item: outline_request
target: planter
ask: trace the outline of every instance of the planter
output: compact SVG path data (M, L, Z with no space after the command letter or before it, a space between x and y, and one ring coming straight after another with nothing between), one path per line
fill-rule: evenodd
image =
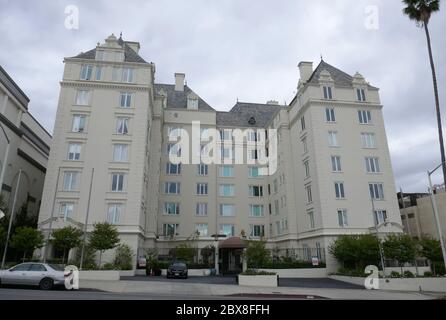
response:
M238 275L238 285L241 286L267 287L277 287L278 285L278 275Z
M135 270L119 270L119 273L120 277L126 277L135 276Z
M379 290L400 291L416 291L437 292L446 293L446 277L440 277L426 278L393 278L379 279ZM357 277L339 276L332 275L330 278L341 281L359 285L364 287L364 282L366 278L361 277Z
M90 280L109 281L115 281L120 280L120 272L116 270L98 270L96 271L79 271L79 278L81 281L84 280Z
M328 273L326 268L308 268L302 269L298 268L300 269L258 269L258 271L264 271L277 274L280 278L326 278Z

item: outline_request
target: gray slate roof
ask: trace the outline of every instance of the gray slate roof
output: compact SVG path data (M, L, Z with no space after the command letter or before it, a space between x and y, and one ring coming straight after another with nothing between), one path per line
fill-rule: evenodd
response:
M184 91L175 91L175 85L167 84L155 84L155 90L158 91L162 89L166 92L167 96L167 107L174 108L187 108L187 96L191 93L196 93L186 85L184 87ZM199 96L198 110L202 110L215 111L212 107Z
M339 86L348 87L353 87L352 83L353 77L343 71L340 70L322 60L318 66L314 71L308 82L314 84L319 84L319 78L321 71L325 70L330 73L331 76L334 81L335 85ZM370 85L369 84L369 88L376 88Z
M130 46L126 44L124 40L120 37L117 42L124 48L124 57L125 55L124 61L126 62L130 62L147 63L144 59L135 52ZM89 59L94 60L96 55L96 49L92 49L84 53L82 53L72 58Z
M251 103L237 102L235 106L228 112L217 112L216 117L217 126L226 126L249 127L260 127L264 128L273 118L280 109L284 107L279 105ZM249 122L251 118L254 118L255 122L253 125Z

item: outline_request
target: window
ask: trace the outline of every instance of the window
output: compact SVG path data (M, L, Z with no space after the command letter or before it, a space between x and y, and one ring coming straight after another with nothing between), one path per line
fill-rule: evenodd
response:
M108 207L107 221L111 224L117 224L119 223L122 210L122 205L120 204L110 204Z
M366 166L366 171L369 173L379 173L380 171L379 163L379 159L375 157L367 157L365 158Z
M375 210L374 212L375 224L378 225L385 222L387 219L387 214L386 210Z
M341 209L337 211L338 215L338 222L340 227L347 227L348 225L347 215L347 211L345 209Z
M196 206L196 215L199 216L207 216L208 212L208 204L206 203L197 203Z
M133 69L129 68L123 68L122 71L122 82L132 83L133 81Z
M309 178L310 176L310 169L309 162L308 160L304 162L305 176L305 178Z
M198 110L198 106L199 100L195 98L196 99L192 98L188 98L187 101L187 108L189 109Z
M220 190L219 194L220 194L221 197L230 197L234 196L234 185L230 184L220 184L219 188Z
M173 164L169 162L169 163L166 164L166 174L169 175L177 175L181 174L181 164Z
M307 212L308 216L309 227L310 229L314 229L315 227L314 212L312 210Z
M249 195L252 197L263 197L263 186L249 186Z
M221 155L223 159L233 159L233 157L232 148L230 147L222 147L221 150Z
M68 160L80 160L81 146L81 144L77 143L70 143L68 149Z
M305 137L300 141L302 141L303 151L304 154L308 152L307 138Z
M262 205L255 204L251 204L249 205L250 211L250 216L253 217L263 217L264 215L264 206Z
M199 235L203 236L207 236L208 234L208 224L200 223L201 224L196 224L196 228L195 229L198 233Z
M365 90L363 89L359 89L355 90L357 91L357 100L361 102L365 102L366 100Z
M60 204L59 213L59 217L66 219L70 217L71 218L73 214L74 208L74 204L72 203L67 203L65 202Z
M86 90L78 90L76 96L76 105L88 106L89 105L90 97L90 91Z
M233 177L234 175L234 170L233 166L228 166L224 165L226 166L220 166L219 171L220 177Z
M256 150L249 150L249 154L248 152L249 158L251 160L258 160L259 158L259 150L255 149Z
M182 136L183 130L181 127L174 127L169 126L167 129L168 138L172 140L172 141L176 141L178 138Z
M361 139L363 148L376 148L375 134L373 133L361 133Z
M264 225L250 225L250 236L252 237L259 238L264 236L264 232L265 230Z
M197 164L198 170L198 175L203 176L207 176L208 174L208 165L204 164L199 164L198 166Z
M63 190L66 191L72 191L76 189L77 187L77 182L79 173L78 172L74 172L70 171L68 172L64 172Z
M328 136L329 146L332 147L337 147L339 146L337 136L337 132L335 131L330 131L328 132Z
M329 122L335 122L335 115L334 108L326 108L325 111L326 117L326 121Z
M235 235L235 226L232 224L220 224L220 229L219 233L222 234L226 235L227 237L231 237Z
M312 192L311 185L307 185L309 186L306 186L307 199L307 203L312 203L313 199L312 198Z
M114 146L113 159L114 161L119 162L124 162L128 161L128 145L124 144L115 144Z
M274 202L275 210L275 215L279 215L280 214L279 201L277 198Z
M120 97L120 107L125 108L130 108L131 106L132 97L132 93L126 92L121 92Z
M341 164L341 160L340 156L331 156L331 160L332 170L334 172L340 172L342 171Z
M303 115L301 118L301 130L304 131L306 127L305 123L305 119Z
M166 236L174 236L178 234L179 224L167 223L165 224L163 224L163 235Z
M278 192L278 183L277 178L273 180L273 190L275 194Z
M85 128L86 116L82 115L74 115L73 119L72 128L72 132L80 132L78 133L84 132Z
M180 204L178 203L170 202L166 202L164 205L164 213L170 215L179 215L180 213Z
M124 188L124 174L122 173L113 173L112 176L112 184L111 191L116 192L122 192Z
M197 195L207 195L208 193L208 184L206 183L197 183L197 188L196 186Z
M250 130L247 133L247 141L254 142L256 142L260 140L260 136L256 131Z
M372 199L378 200L382 200L384 199L383 184L381 183L369 183L369 188L370 194Z
M224 130L220 130L220 139L223 140L232 140L232 130L230 129L222 129Z
M80 79L83 80L91 80L92 73L93 69L93 66L91 65L82 65L81 70Z
M181 157L181 146L179 144L175 143L171 143L167 144L167 151L168 155L173 155L179 157Z
M129 118L118 118L117 121L117 125L116 132L117 134L121 134L123 135L128 134L129 130L128 132L129 122Z
M47 270L47 269L44 265L35 263L33 263L30 268L29 271L34 272L46 272Z
M276 221L275 223L276 227L276 232L277 234L281 234L282 230L281 229L280 221Z
M96 81L100 81L102 77L102 68L101 66L97 66L96 68L96 72L95 79Z
M180 194L180 183L178 182L165 182L165 194Z
M368 110L358 110L358 116L360 125L361 124L370 124L372 120L371 119L371 112Z
M336 199L343 199L345 198L344 183L342 182L334 182L335 190Z
M220 216L226 217L230 217L235 215L235 205L231 204L220 204L219 208L220 210Z
M324 85L323 90L324 99L331 100L332 98L332 88L329 86L325 86Z
M258 178L259 176L259 168L257 167L249 167L249 177L252 178Z

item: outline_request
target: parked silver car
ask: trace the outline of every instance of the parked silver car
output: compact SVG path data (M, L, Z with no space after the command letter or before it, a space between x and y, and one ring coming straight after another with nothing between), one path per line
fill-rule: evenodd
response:
M22 285L39 286L43 290L49 290L58 285L64 285L65 281L64 270L62 267L56 265L44 263L23 263L6 270L0 270L0 287L2 284L15 285Z

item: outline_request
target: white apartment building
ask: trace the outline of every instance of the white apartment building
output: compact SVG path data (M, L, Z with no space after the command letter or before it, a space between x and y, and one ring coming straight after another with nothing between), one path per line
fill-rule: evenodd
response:
M0 65L0 186L0 190L4 204L7 209L5 213L9 216L13 210L15 215L22 207L26 207L27 215L37 217L41 202L47 164L50 150L51 136L30 113L28 109L29 98L25 94L4 69Z
M155 65L138 56L139 43L125 41L112 35L94 49L64 60L65 68L62 81L54 134L39 221L40 228L47 233L51 222L53 228L74 225L92 231L93 223L107 221L116 225L124 242L130 245L139 257L146 248L156 248L163 254L180 243L188 242L201 249L211 245L223 248L220 257L224 270L237 269L240 264L240 253L233 238L266 239L268 247L283 253L303 252L306 259L316 255L334 266L327 249L332 240L343 234L402 232L401 223L378 89L368 84L360 74L351 76L322 61L313 71L312 62L299 63L300 75L297 94L289 105L280 105L273 100L265 104L237 102L229 112L217 111L185 84L185 74L175 73L175 84L160 84L155 81ZM199 161L176 164L172 161L172 154ZM200 121L201 139L194 137L193 123ZM250 130L242 141L234 137L239 130ZM238 148L244 152L244 162L235 163ZM208 154L213 154L219 163L205 163ZM185 141L189 145L195 142L199 147L192 150L179 143ZM277 153L276 163L270 146L276 137L278 143L272 147ZM258 163L262 155L269 157L270 164ZM259 174L265 167L270 169L270 175ZM258 147L261 141L268 146L268 151ZM170 141L177 135L178 141Z

